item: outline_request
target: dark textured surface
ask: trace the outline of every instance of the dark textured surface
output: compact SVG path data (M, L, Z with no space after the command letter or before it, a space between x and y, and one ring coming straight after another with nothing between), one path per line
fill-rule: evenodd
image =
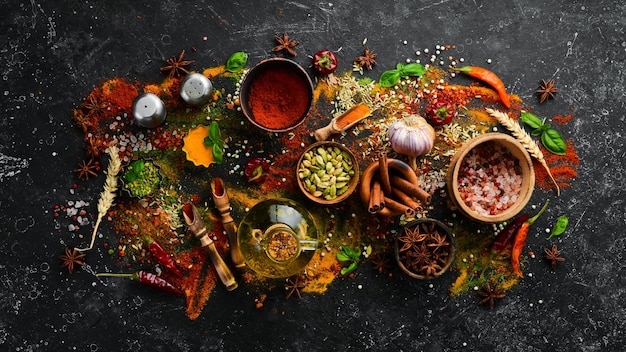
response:
M286 351L370 350L433 351L619 351L626 341L624 260L626 215L624 150L626 26L626 8L622 1L454 1L340 1L336 2L148 1L1 1L0 83L0 237L0 349L7 351L174 351L263 350ZM296 61L308 66L307 55L324 48L340 50L341 70L349 70L351 60L362 52L363 38L379 54L377 68L365 74L373 78L406 58L415 59L415 51L441 44L457 45L454 55L483 66L488 58L511 92L530 102L541 78L554 79L561 90L556 100L536 107L537 113L547 116L572 112L576 117L563 134L575 141L581 160L578 179L554 201L547 215L536 226L546 229L560 213L570 216L570 230L557 241L568 260L553 273L539 257L528 264L533 276L525 278L490 312L473 297L449 298L447 291L452 275L430 285L397 274L391 279L365 269L354 279L335 281L327 293L286 300L280 291L271 293L262 309L254 309L252 293L243 288L229 294L219 286L198 320L190 321L184 314L184 300L144 290L134 285L104 286L85 271L71 276L59 269L57 257L67 238L53 223L52 206L72 197L69 191L77 176L71 171L82 158L81 134L71 121L72 110L99 82L116 76L157 82L163 61L184 49L197 48L190 58L206 68L221 62L236 50L248 51L252 64L270 56L274 34L288 32L300 41ZM540 230L530 236L528 244L539 243L546 236ZM95 198L98 190L79 187L76 192Z

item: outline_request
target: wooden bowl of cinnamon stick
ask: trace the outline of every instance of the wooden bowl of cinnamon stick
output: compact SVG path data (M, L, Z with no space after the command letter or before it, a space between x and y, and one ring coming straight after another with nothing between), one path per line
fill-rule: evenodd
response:
M423 206L430 204L431 200L431 195L419 186L417 177L415 173L408 164L400 160L387 157L386 153L381 153L378 161L373 162L366 167L362 174L360 189L360 196L362 200L367 205L369 213L387 216L395 216L404 214L408 217L413 217L421 210Z

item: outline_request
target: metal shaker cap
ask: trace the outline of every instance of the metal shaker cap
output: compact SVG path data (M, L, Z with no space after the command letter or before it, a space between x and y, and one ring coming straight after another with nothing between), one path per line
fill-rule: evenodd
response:
M213 88L211 81L201 73L193 73L186 76L181 83L180 90L180 94L183 100L189 104L196 106L204 104L208 102Z
M133 114L137 122L142 126L148 128L153 128L158 126L166 119L166 110L163 101L156 95L152 93L143 93L136 98L133 103Z

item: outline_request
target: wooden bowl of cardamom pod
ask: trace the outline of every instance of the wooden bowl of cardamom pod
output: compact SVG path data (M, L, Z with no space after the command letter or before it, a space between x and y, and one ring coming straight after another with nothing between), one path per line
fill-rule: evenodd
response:
M324 205L329 205L336 204L346 199L353 193L357 186L359 179L359 168L357 160L354 154L346 147L338 143L330 141L319 141L307 147L299 159L296 169L296 176L299 187L305 196L316 203Z

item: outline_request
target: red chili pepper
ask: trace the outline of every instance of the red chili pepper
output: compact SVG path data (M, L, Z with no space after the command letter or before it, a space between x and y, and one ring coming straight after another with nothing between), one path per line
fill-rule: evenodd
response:
M520 277L524 277L520 269L520 257L522 250L525 245L526 240L530 225L534 223L545 210L548 206L549 200L547 200L544 205L538 213L534 216L525 221L521 226L516 235L511 254L511 262L514 272Z
M246 178L249 182L258 183L262 183L267 179L269 170L269 166L268 162L264 159L259 157L256 157L249 160L246 164L244 170L244 174Z
M155 274L144 271L138 271L138 272L130 274L101 273L97 273L96 276L122 277L126 277L137 281L141 284L147 286L163 291L179 295L183 295L185 293L164 279L159 277Z
M511 242L521 227L524 222L530 217L530 213L525 213L517 218L511 222L502 230L498 234L491 244L491 249L495 251L500 252Z
M438 100L428 106L426 110L426 115L431 124L437 126L444 125L450 123L454 117L455 113L454 107L451 103L442 100Z
M452 68L452 69L463 73L471 77L479 79L488 84L495 89L499 96L503 104L506 108L510 108L510 101L504 84L500 78L493 72L484 68L475 66L466 66L459 68Z
M321 74L324 75L328 75L332 73L336 70L338 64L338 60L336 56L332 51L326 50L319 50L313 57L313 68Z
M177 267L174 262L172 258L167 252L159 243L154 240L150 238L146 237L145 240L148 245L148 250L155 258L160 264L171 271L179 277L183 277L182 273Z

